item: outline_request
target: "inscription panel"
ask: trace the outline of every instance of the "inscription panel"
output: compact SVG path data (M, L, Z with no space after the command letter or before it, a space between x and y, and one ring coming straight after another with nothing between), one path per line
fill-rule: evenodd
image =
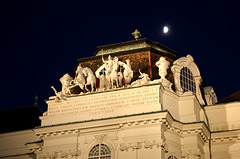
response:
M92 94L82 95L75 97L71 97L66 100L63 100L59 102L51 101L47 101L48 107L48 117L54 117L59 116L79 114L83 114L94 117L94 116L104 114L123 114L118 112L122 110L128 108L133 109L131 108L147 107L150 105L159 104L159 86L147 86L149 87L144 87L128 89L109 92L100 93ZM128 112L125 113L128 114Z

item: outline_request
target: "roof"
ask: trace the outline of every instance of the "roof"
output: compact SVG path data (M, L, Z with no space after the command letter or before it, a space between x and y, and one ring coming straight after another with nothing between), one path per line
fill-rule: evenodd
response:
M157 42L154 42L149 40L145 38L141 39L135 40L130 41L113 44L100 46L97 47L97 52L96 50L95 56L99 56L116 53L128 51L139 49L147 48L151 48L161 52L169 54L173 56L178 57L178 53L175 51Z
M237 101L240 101L240 91L237 92L219 101L218 103L225 103Z

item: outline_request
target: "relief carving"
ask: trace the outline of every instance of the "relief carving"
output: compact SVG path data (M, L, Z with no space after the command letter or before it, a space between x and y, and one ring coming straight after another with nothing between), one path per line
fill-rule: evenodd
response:
M149 147L151 149L153 146L153 142L146 140L144 143L144 147L148 149Z
M132 149L134 150L139 149L141 149L142 146L140 142L135 142L131 144Z
M120 150L123 151L127 151L128 149L128 145L125 143L121 143L120 146Z
M37 155L38 159L51 159L64 158L68 158L69 154L71 158L72 157L77 157L81 155L81 150L76 149L74 150L68 151L64 151L62 150L58 152L54 151L55 152L48 152L44 154L39 154Z
M107 134L103 134L99 135L96 135L95 138L98 143L102 143L103 140L106 140Z
M76 157L81 155L81 151L77 149L76 150L70 151L70 153L72 157Z

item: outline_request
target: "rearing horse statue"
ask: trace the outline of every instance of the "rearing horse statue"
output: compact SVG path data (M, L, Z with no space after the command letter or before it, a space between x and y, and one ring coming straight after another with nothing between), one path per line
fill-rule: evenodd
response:
M83 73L86 78L86 81L84 85L85 89L85 90L90 91L87 87L89 85L91 85L91 92L95 91L94 90L94 87L96 83L96 79L94 75L94 74L90 68L86 67L83 69Z
M74 80L73 79L74 84L78 86L83 90L84 90L84 86L86 82L83 72L83 69L80 64L77 68L76 72L76 76Z

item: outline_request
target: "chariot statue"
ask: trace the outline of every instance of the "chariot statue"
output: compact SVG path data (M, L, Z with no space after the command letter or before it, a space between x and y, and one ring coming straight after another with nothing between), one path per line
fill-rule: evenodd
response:
M130 61L129 59L125 61L128 63L126 63L119 61L117 57L114 57L112 60L112 58L109 54L108 59L106 62L102 57L103 65L99 67L95 73L97 78L101 79L100 80L100 90L103 90L117 88L123 86L123 84L122 82L124 77L125 85L131 84L130 83L133 77L133 72L131 68ZM124 69L123 71L119 68L121 67Z

